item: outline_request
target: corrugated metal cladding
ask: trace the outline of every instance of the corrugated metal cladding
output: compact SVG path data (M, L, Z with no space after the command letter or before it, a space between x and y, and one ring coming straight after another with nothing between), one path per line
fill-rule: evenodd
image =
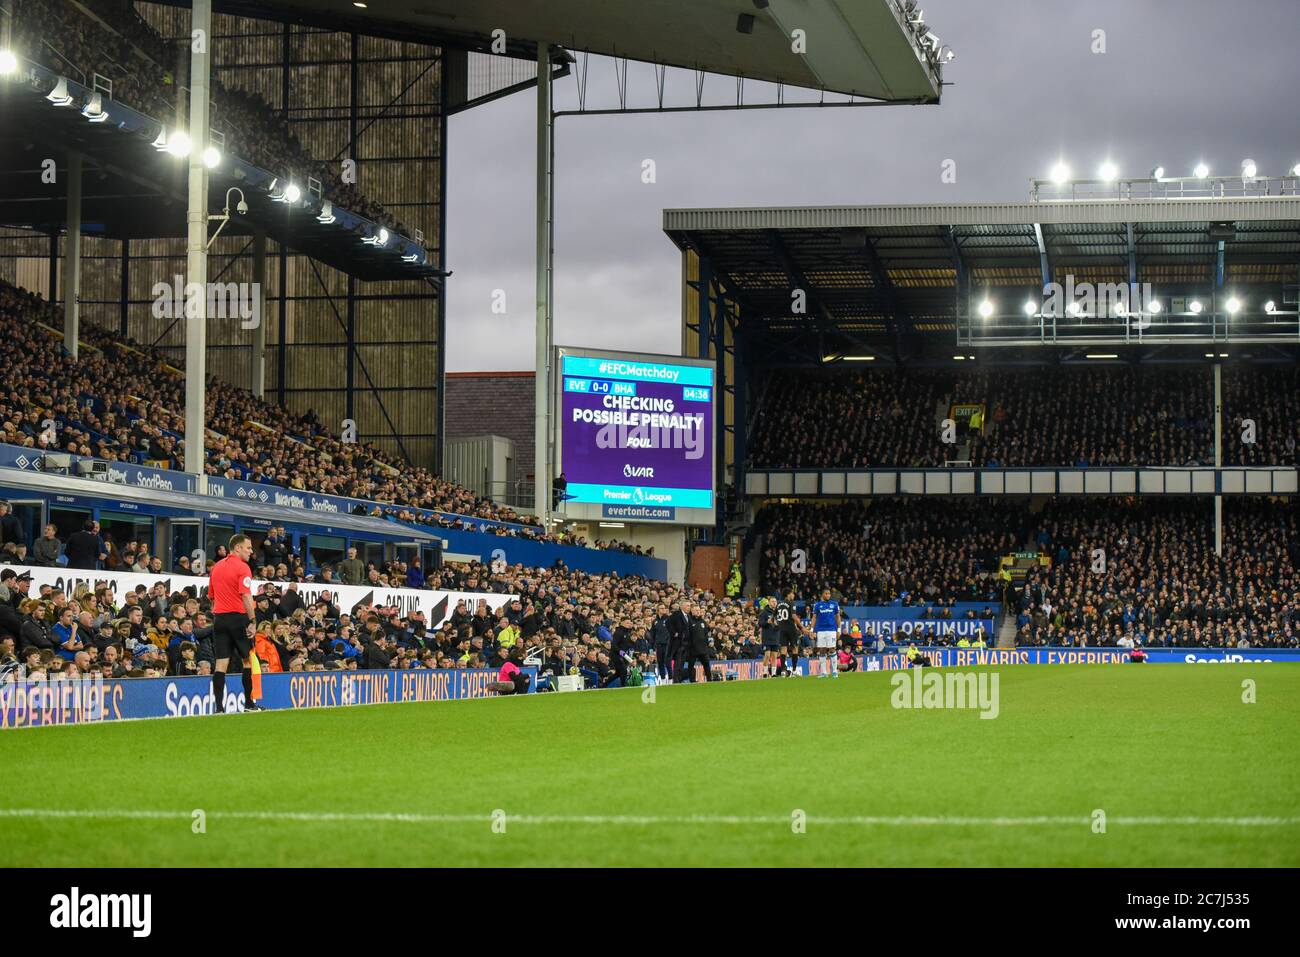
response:
M517 502L519 495L515 483L517 475L513 440L497 435L486 434L472 437L448 439L445 445L445 475L449 480L468 488L480 495L507 502Z
M0 279L38 293L46 294L49 282L49 237L24 229L0 228Z
M467 56L467 98L471 100L491 95L510 86L537 79L537 62L516 58L491 55L470 51Z
M440 261L440 125L442 65L439 48L360 36L357 99L357 186L412 229L422 229L432 261ZM437 297L430 284L410 282L356 283L355 316L354 408L359 438L400 455L399 440L415 464L432 467L436 462L438 409ZM217 14L214 18L214 76L227 87L254 92L280 110L287 83L289 128L317 160L349 157L351 36ZM285 405L298 412L312 409L337 432L346 416L348 277L334 269L290 253L284 278ZM184 239L131 241L127 335L183 358L183 324L153 314L155 285L185 273ZM120 241L83 236L82 320L119 329L122 249ZM237 320L209 322L208 373L242 387L249 387L252 333ZM0 258L4 278L43 293L48 289L48 237L7 230L0 233L0 252L33 259ZM275 402L279 393L281 275L278 245L268 240L266 287L266 396ZM209 281L252 283L251 246L247 237L222 236L210 248ZM188 35L188 10L141 3L136 8L167 38ZM186 210L178 207L175 214L183 224Z

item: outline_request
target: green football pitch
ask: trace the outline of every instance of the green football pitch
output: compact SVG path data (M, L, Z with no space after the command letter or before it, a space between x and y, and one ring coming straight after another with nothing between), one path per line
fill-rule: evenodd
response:
M6 866L477 865L1247 866L1300 864L1300 666L1272 665L1025 666L973 669L998 676L998 714L990 721L975 710L894 708L890 673L665 687L587 693L142 721L0 732L0 863ZM1245 680L1254 681L1254 703L1243 702Z

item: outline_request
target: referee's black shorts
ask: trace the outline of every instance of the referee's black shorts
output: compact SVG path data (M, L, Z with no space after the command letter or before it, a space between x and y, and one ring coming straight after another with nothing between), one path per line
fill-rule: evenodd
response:
M241 662L246 660L252 651L253 643L247 632L249 617L240 611L239 613L223 613L215 615L213 640L215 657L219 660L223 659L236 658Z

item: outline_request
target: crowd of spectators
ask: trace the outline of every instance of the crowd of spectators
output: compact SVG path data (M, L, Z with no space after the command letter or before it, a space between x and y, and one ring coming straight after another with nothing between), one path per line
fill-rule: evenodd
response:
M1091 500L1086 502L1054 503L1038 518L1038 547L1052 559L1051 567L1034 570L1018 597L1017 644L1150 646L1165 647L1300 647L1300 537L1294 504L1230 500L1224 506L1223 554L1215 555L1212 503L1196 501Z
M1215 555L1212 504L1188 499L1057 498L1037 508L1017 501L893 500L836 505L775 504L760 511L755 532L761 536L764 593L793 589L803 597L829 588L837 599L848 603L950 606L959 601L1003 601L1015 617L1018 645L1134 645L1214 647L1300 646L1300 536L1294 503L1268 500L1231 500L1225 505L1223 555ZM1000 574L1001 559L1018 552L1043 556L1022 582L1005 582Z
M258 545L251 564L265 583L257 588L254 645L268 672L372 668L500 668L515 649L551 675L580 674L592 687L606 687L623 680L632 665L647 673L655 669L656 645L666 642L666 620L681 602L689 603L707 626L713 658L761 658L754 604L634 576L602 575L571 571L559 563L547 569L456 562L425 571L416 562L361 563L351 551L346 559L311 578L283 535L274 531ZM106 582L80 586L70 595L46 584L33 593L29 574L6 566L0 573L0 676L26 666L29 674L96 675L111 677L209 674L214 660L211 609L204 590L188 587L169 592L167 576L119 594ZM483 600L458 602L440 622L430 622L422 612L371 603L341 608L334 582L514 595L496 612ZM123 548L116 568L162 575L161 561L139 545ZM191 573L188 557L181 557L172 571Z
M83 0L77 5L64 0L14 0L14 45L29 57L63 73L70 65L84 75L86 86L95 72L113 81L112 98L170 126L177 114L177 44L167 41L140 16L131 0ZM305 191L309 176L321 181L323 197L407 237L414 234L389 210L343 179L341 162L314 159L278 111L253 92L226 87L216 75L211 79L211 126L225 135L225 151L276 175L287 177ZM188 116L188 99L181 97L181 116Z
M1015 551L1024 534L1016 528L1022 509L1001 501L962 502L903 499L824 505L794 503L767 505L758 515L754 532L761 536L763 594L784 594L792 588L802 598L828 589L842 602L867 605L946 605L961 601L995 601L1001 598L1001 587L994 577L1001 557Z
M1203 466L1213 464L1213 410L1211 374L1208 367L1126 367L864 371L775 372L761 394L760 409L750 437L750 468L806 468L941 467L951 461L968 461L975 467ZM1294 465L1300 433L1300 374L1294 364L1276 365L1228 365L1224 371L1224 463L1232 465ZM953 443L945 443L941 423L955 405L982 405L983 415L974 428L958 422ZM1244 419L1254 420L1255 434L1248 437Z
M81 347L77 361L69 356L56 329L62 328L62 312L34 293L0 282L0 427L0 441L39 450L55 449L108 460L178 469L184 466L184 377L174 365L178 360L84 321L80 327ZM584 537L568 530L544 531L538 520L408 464L367 443L345 443L334 437L311 410L300 416L212 377L207 386L206 472L211 475L305 491L378 501L364 513L401 523L470 530L592 548ZM605 541L593 547L641 555L653 552L624 542Z
M61 312L36 295L0 281L0 441L39 450L58 450L114 461L158 464L166 469L184 467L184 378L162 354L86 322L79 328L82 345L78 359L72 360L55 329L62 326ZM309 412L302 417L213 378L207 388L206 472L227 478L379 501L369 512L398 521L456 527L477 526L476 519L510 524L485 527L489 532L551 540L532 516L525 516L421 469L409 466L369 444L340 442ZM434 518L433 512L455 513Z

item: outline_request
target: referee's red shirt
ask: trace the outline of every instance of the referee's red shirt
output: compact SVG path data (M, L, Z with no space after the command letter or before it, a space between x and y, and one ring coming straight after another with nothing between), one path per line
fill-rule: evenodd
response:
M233 553L213 564L210 575L209 596L213 602L213 614L236 613L247 613L241 595L251 595L251 570L247 563L237 555Z

